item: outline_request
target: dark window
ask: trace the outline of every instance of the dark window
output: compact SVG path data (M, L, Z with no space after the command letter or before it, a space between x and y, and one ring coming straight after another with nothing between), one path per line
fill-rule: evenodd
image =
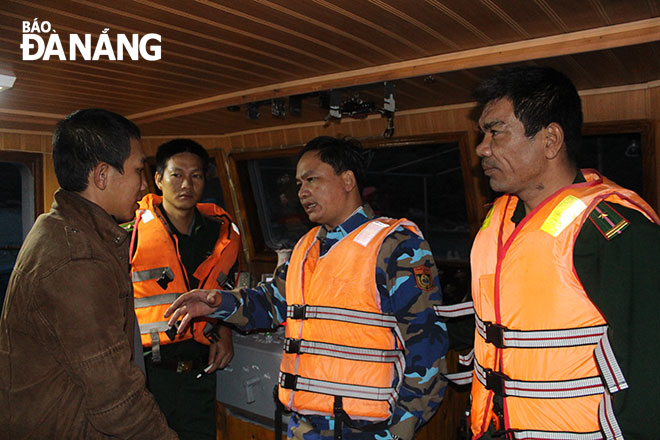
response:
M0 306L4 298L10 275L23 240L34 222L34 184L32 175L29 169L23 164L10 162L0 162L0 173L3 177L0 181L0 231L0 295Z
M596 169L611 180L624 187L643 195L643 175L642 142L640 133L624 133L622 134L601 134L584 136L583 143L578 160L579 168L591 168Z
M369 202L378 214L396 218L404 217L416 223L430 244L436 258L440 260L468 260L471 243L458 143L447 143L374 149L369 151L371 155L368 177L368 184L363 195L364 200Z
M436 258L440 260L468 260L471 245L458 143L437 144L433 143L400 147L374 148L366 151L369 164L367 181L362 198L373 207L377 214L395 218L405 217L417 224L429 242ZM265 243L272 249L292 246L311 226L298 200L295 179L296 155L248 160L250 182Z
M296 172L297 155L289 156L258 159L248 161L248 168L250 180L258 213L259 222L264 235L264 243L271 249L291 249L298 239L314 225L308 219L297 197Z

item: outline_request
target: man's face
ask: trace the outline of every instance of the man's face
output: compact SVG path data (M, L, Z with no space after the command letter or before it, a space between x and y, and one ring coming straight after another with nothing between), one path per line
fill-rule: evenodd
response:
M146 180L143 173L145 157L139 140L131 138L130 142L131 150L130 154L123 164L123 173L121 173L113 167L109 167L108 174L108 187L111 198L106 211L111 215L119 222L124 222L132 219L138 207L137 203L141 198L143 193L147 187Z
M297 164L296 179L298 187L298 197L311 222L325 225L329 229L333 229L347 219L356 208L350 204L349 199L350 187L346 185L345 173L352 173L348 171L337 175L331 165L324 162L320 159L317 152L311 151L303 155Z
M513 106L510 100L505 98L489 102L485 107L479 120L479 126L485 136L476 149L476 153L481 159L481 164L485 174L489 178L491 187L493 191L521 195L532 190L540 184L538 180L544 165L543 139L542 130L531 138L525 137L525 129L521 121L514 115Z
M202 159L198 155L188 152L182 152L169 157L162 175L156 172L155 179L155 183L162 192L166 210L171 209L181 210L185 211L194 209L195 205L201 200L203 193L205 182L205 178Z

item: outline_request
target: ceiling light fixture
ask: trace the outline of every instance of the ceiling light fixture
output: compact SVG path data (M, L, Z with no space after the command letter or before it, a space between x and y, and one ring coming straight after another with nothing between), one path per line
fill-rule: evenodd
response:
M16 77L12 75L0 74L0 91L2 91L8 89L12 87L16 79Z

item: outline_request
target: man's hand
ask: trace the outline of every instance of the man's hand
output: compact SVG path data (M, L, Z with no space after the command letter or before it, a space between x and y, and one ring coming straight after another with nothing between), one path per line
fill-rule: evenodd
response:
M224 325L218 325L218 335L219 337L217 341L210 344L209 351L209 360L208 364L211 368L208 372L209 375L216 370L225 368L233 357L234 353L231 331L231 329Z
M181 317L183 317L178 328L177 334L182 334L189 325L192 319L198 317L207 315L215 311L220 305L222 301L221 294L216 290L206 290L196 289L180 296L166 311L164 315L165 319L171 315L168 325L172 326Z

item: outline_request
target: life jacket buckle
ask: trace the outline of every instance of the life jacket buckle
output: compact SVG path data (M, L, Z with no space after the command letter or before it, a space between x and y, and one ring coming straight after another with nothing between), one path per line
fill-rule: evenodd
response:
M505 388L505 381L510 379L508 376L500 372L493 371L492 369L484 369L486 376L486 382L485 389L492 391L499 396L506 397Z
M297 390L297 381L299 376L288 373L282 373L282 377L280 381L280 386L285 389Z
M300 351L301 341L303 340L299 339L287 339L286 342L284 350L286 353L293 354L298 354Z
M505 348L504 341L504 331L506 327L496 324L489 322L484 322L486 329L486 342L492 344L498 348Z
M307 305L293 305L293 308L292 319L306 319L306 311Z
M168 284L174 279L174 275L169 267L165 267L167 268L163 268L163 270L160 276L156 281L159 286L163 289L167 289Z
M178 329L180 325L180 321L176 321L173 325L168 327L164 332L172 342L174 341L177 335Z

